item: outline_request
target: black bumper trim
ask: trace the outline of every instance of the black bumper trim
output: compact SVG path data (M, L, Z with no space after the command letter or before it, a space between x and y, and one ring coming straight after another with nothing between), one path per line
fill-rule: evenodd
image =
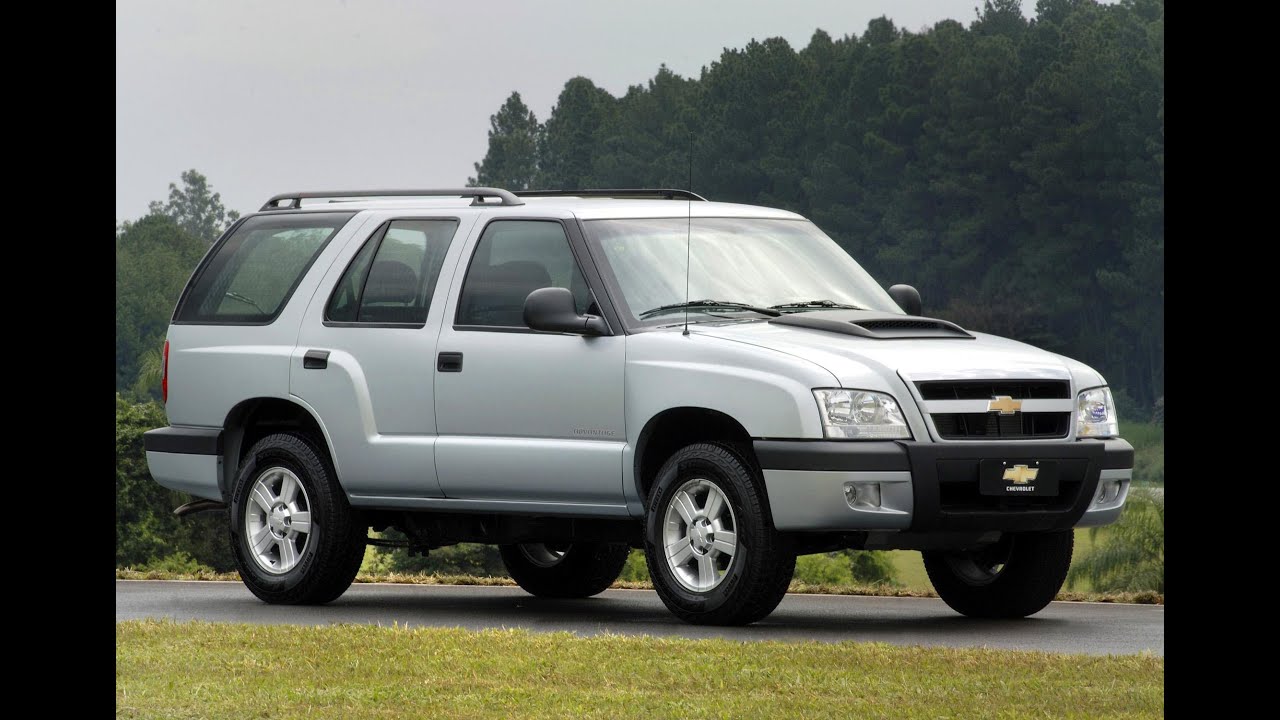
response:
M914 502L910 532L965 531L1046 531L1072 528L1079 521L1093 499L1102 470L1133 468L1134 448L1123 438L1046 443L1021 441L925 443L910 441L878 441L856 442L796 440L754 440L755 452L763 470L844 471L911 471ZM947 484L949 492L970 482L976 487L978 462L986 458L1009 460L1058 460L1075 469L1069 487L1070 495L1062 495L1060 504L1044 507L1013 503L996 508L944 504L942 485Z
M1094 496L1103 463L1105 446L1098 442L1029 443L1025 442L920 443L904 441L913 468L912 479L914 506L910 530L915 532L976 530L1027 531L1044 531L1070 529L1080 520ZM971 473L973 487L977 484L977 463L988 458L1007 460L1039 460L1086 461L1075 465L1084 472L1072 484L1074 495L1061 496L1062 504L1054 507L1021 507L957 508L943 506L942 482L954 482L956 477Z
M754 440L755 454L762 468L774 470L846 471L909 471L911 467L906 450L895 441L860 441Z
M1104 457L1102 466L1103 470L1120 469L1132 469L1134 465L1134 449L1128 442L1120 438L1115 439L1084 441L1080 442L1101 442L1104 447Z
M159 452L181 454L208 455L222 455L222 430L210 428L165 427L149 431L143 434L144 447L147 452Z

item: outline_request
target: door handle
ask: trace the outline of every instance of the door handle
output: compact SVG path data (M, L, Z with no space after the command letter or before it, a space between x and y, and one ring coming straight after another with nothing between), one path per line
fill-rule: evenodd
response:
M317 350L309 350L304 354L303 363L304 369L326 369L329 355L329 351Z
M461 372L463 365L463 353L459 352L439 352L438 359L437 370L440 372Z

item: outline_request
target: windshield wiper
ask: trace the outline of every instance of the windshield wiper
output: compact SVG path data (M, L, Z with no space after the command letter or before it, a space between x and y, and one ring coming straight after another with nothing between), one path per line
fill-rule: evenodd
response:
M266 315L271 314L266 311L251 298L234 291L226 291L224 295L236 300L253 306L260 312Z
M780 311L774 309L759 307L744 303L706 299L660 306L640 313L639 317L643 319L652 316L677 310L703 308L743 310L754 312L772 317L781 315Z
M786 303L770 306L773 309L793 309L816 308L834 308L845 309L866 310L867 308L849 304L838 303L830 300L823 299Z

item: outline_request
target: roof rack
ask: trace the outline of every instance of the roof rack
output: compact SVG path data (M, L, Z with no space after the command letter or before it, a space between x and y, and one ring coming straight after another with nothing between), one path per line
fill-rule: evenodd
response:
M499 198L501 206L517 206L525 204L515 194L503 189L488 187L471 187L456 189L424 189L414 190L402 189L382 190L320 191L285 193L274 196L263 205L260 211L295 209L300 208L302 199L328 199L332 202L348 198L398 197L472 197L472 206L484 204L483 198Z
M590 197L644 199L656 199L702 201L706 201L705 198L688 190L676 189L657 189L636 188L632 189L593 189L571 190L532 190L516 191L515 195L522 197Z

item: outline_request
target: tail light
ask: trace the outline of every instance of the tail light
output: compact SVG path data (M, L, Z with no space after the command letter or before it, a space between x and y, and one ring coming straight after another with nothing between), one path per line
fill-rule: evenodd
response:
M169 349L169 341L166 340L163 347L162 386L162 402L167 404L168 390Z

